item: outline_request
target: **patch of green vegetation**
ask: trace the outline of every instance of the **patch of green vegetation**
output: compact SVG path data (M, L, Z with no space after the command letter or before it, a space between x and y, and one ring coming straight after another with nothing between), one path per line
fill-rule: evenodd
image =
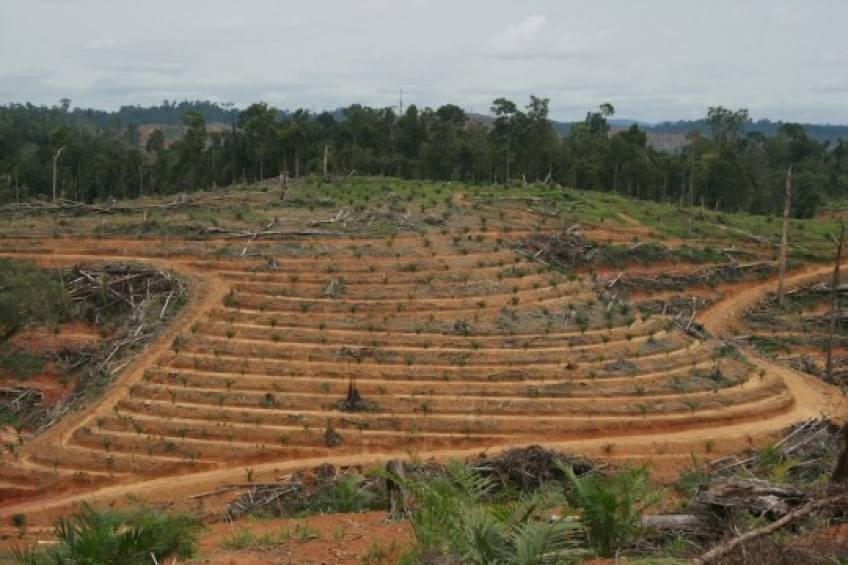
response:
M45 362L43 358L31 352L20 349L10 349L6 347L1 348L5 350L0 353L0 374L11 374L19 381L24 382L32 376L44 370Z
M139 507L122 510L112 508L100 509L84 503L80 510L68 517L60 517L55 523L54 530L57 540L57 545L44 548L13 549L6 557L16 563L31 565L54 565L72 563L140 565L151 563L151 558L160 563L172 557L183 559L195 556L198 546L198 536L203 526L195 516L182 513L172 513L155 508Z
M233 532L223 537L220 543L221 548L230 551L268 547L289 541L291 538L291 532L286 526L277 532L264 532L256 535L248 526L241 526Z
M762 335L754 335L749 340L749 344L759 350L769 354L774 354L780 352L791 352L793 346L798 346L803 344L799 338L792 336Z
M52 279L46 272L35 265L7 258L0 258L0 342L4 342L26 324L35 322L42 323L56 323L67 310L69 302L66 292L61 285Z
M384 501L372 491L368 489L362 476L355 474L348 474L336 481L329 483L310 498L302 514L306 515L320 513L350 513L376 509L384 507Z
M581 521L587 531L589 543L601 557L612 557L640 531L638 524L644 510L656 503L662 498L662 491L653 488L649 481L648 466L644 465L637 468L623 470L607 478L593 473L579 479L570 467L562 467L573 487L569 494L570 502L582 511Z
M482 565L492 563L571 563L585 553L579 547L579 523L571 520L550 521L542 519L542 512L563 500L553 491L543 489L536 493L511 497L508 501L497 502L493 500L493 481L478 474L465 463L453 461L446 466L445 474L428 478L391 476L414 495L418 503L411 517L418 546L403 558L400 562L412 562L420 556L450 555L458 558L459 562Z

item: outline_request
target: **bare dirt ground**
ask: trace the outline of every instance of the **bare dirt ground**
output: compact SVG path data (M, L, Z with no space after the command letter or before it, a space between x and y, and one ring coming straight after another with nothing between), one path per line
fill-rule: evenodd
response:
M165 452L152 459L160 468L146 467L144 456L100 444L106 429L118 441L131 445L135 434L120 431L122 413L139 422L170 405L205 411L238 430L247 429L252 419L239 423L233 419L239 410L253 418L257 413L235 405L229 412L210 401L208 406L187 396L176 403L179 394L188 394L186 383L170 385L171 403L153 373L182 370L191 387L204 394L204 386L188 379L238 377L238 372L207 371L200 363L205 359L227 359L227 346L260 362L270 362L277 331L265 321L275 311L281 326L294 333L300 326L286 326L284 320L336 320L335 314L306 309L304 295L279 293L281 288L309 282L310 273L323 273L315 279L315 287L322 287L339 271L351 291L367 293L384 288L382 324L407 323L405 317L430 314L433 323L460 315L469 320L476 309L486 312L491 307L502 308L538 300L543 304L557 304L566 299L552 291L549 298L533 277L517 279L513 289L506 282L503 298L487 296L485 307L473 305L484 301L481 297L456 298L452 289L468 284L468 277L433 287L434 296L419 295L416 299L432 301L432 306L416 306L412 296L428 286L424 275L439 272L434 259L439 257L456 270L501 272L505 266L483 266L483 259L457 251L457 244L433 235L433 252L421 252L421 240L416 236L398 238L395 247L419 251L413 260L399 255L373 261L377 274L391 271L398 287L392 287L393 281L356 287L358 273L368 259L340 258L339 252L307 261L289 257L285 272L269 279L269 289L251 290L262 260L252 259L254 266L244 266L245 260L227 260L241 271L235 278L222 267L213 265L214 249L233 244L227 240L209 240L189 247L179 240L138 241L129 239L81 238L38 241L34 255L27 241L3 240L0 253L15 256L27 255L51 267L115 256L178 272L188 280L193 290L190 302L118 378L115 384L97 403L67 417L45 433L21 445L14 458L5 454L0 469L0 488L6 492L0 515L0 532L13 538L18 532L9 525L14 514L27 514L30 540L48 536L50 520L84 501L108 505L140 500L197 511L211 518L219 515L237 490L196 500L190 496L214 491L224 484L269 481L327 461L337 465L375 466L393 457L407 458L412 451L417 457L443 459L500 450L517 444L538 443L575 453L622 462L652 460L654 476L671 478L690 463L690 453L716 456L767 440L782 428L801 419L825 416L842 420L848 412L848 403L838 389L746 351L747 356L766 378L751 377L728 388L728 394L740 395L723 406L692 405L690 410L668 408L675 395L673 391L655 395L656 413L631 413L625 419L613 412L628 403L640 402L646 393L638 391L594 400L611 415L587 413L573 416L579 427L569 428L568 420L556 418L533 418L534 408L505 415L497 426L509 432L476 435L449 427L440 432L450 436L442 442L425 426L461 419L455 405L492 406L479 414L494 419L498 404L486 404L483 399L490 393L459 392L452 378L441 393L397 392L397 417L419 420L423 426L387 442L376 441L378 429L359 429L360 443L334 452L303 446L287 453L249 446L250 441L218 441L206 436L191 437L196 430L188 430L188 445L196 445L197 455L187 457ZM203 555L193 563L220 565L234 563L362 563L389 547L394 553L411 540L408 525L384 524L381 513L315 517L306 521L321 533L250 551L221 551L220 542L244 526L256 534L285 527L294 528L292 521L276 520L230 524L214 523L203 541ZM584 356L575 386L593 386L594 370L617 358L608 352L621 352L620 357L634 349L635 335L643 326L646 340L651 321L613 328L614 341L601 343L602 328L584 333L573 329L562 334L578 344L574 351ZM775 286L775 280L737 285L697 318L713 336L727 336L739 327L741 312ZM315 343L281 343L287 350L276 355L300 355L292 358L308 372L314 356L321 356L346 331L329 323L330 327L316 331ZM482 336L470 343L469 356L480 347L490 364L502 359L511 371L523 347L518 345L490 346L496 337ZM396 345L398 351L414 352L425 368L432 365L435 371L464 373L470 369L439 364L437 351L457 354L457 347L448 342L424 353L407 345ZM264 327L258 338L246 336L252 331L250 322L238 327L231 321L232 337L216 335L215 319L233 319L243 315ZM710 365L709 357L697 358L700 347L708 354L708 347L694 340L678 350L646 356L688 359ZM315 391L320 382L333 382L334 387L348 383L343 370L331 381L328 370L321 369L320 377L302 379L318 403L324 395ZM317 243L336 250L371 245L376 249L384 243L351 238ZM789 287L820 277L830 269L821 267L791 273ZM400 361L392 365L366 365L369 371L410 375L412 363ZM295 439L297 427L256 420L256 431L270 429ZM377 336L414 343L422 337L410 330L389 329ZM250 397L249 381L263 382L263 376L250 368L235 388L245 398ZM244 286L236 294L260 301L260 306L225 306L237 284ZM528 401L521 387L496 399L498 403ZM368 300L355 298L341 300L352 319L356 308L367 308ZM179 354L193 356L194 369L178 369ZM363 331L355 346L365 348L372 330ZM187 351L175 351L175 339L188 338ZM558 346L531 350L539 359ZM193 346L191 341L215 344L214 351ZM656 377L649 371L638 377L649 385ZM322 408L313 415L319 425L327 416ZM393 380L375 380L375 387L390 387ZM287 410L286 414L311 417L308 411ZM399 408L408 395L416 408ZM557 378L542 374L539 383L557 382ZM302 388L291 388L292 399L307 392ZM556 411L556 398L551 398L546 409ZM201 427L204 416L191 420L192 426ZM434 331L429 339L437 342L444 334ZM350 365L350 361L330 361L326 365ZM216 392L222 396L230 392L230 384ZM486 386L472 379L470 386L482 389ZM46 453L57 453L53 466ZM402 437L415 439L415 444L405 444ZM461 308L445 314L440 308ZM391 562L388 556L370 562ZM755 400L744 396L759 391ZM385 542L379 548L373 545L374 540ZM567 292L563 283L555 292ZM88 433L96 438L83 443ZM579 344L596 338L595 344ZM376 426L376 416L367 421ZM637 222L628 217L630 228ZM522 302L509 298L514 293ZM173 443L180 443L175 431Z

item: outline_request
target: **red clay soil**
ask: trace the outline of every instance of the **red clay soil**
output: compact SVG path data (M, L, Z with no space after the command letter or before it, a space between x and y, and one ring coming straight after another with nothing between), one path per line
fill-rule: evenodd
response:
M386 523L384 512L364 512L366 513L322 515L301 519L277 519L245 520L231 524L227 523L213 524L202 538L201 547L202 557L187 562L193 565L221 565L312 564L335 564L342 565L368 563L394 563L400 551L411 546L413 536L409 522ZM236 538L242 530L250 531L255 538L264 535L277 539L282 535L287 541L241 550L224 549L223 545Z
M0 472L0 485L15 493L0 507L0 533L16 534L9 525L12 514L25 513L29 519L31 537L47 536L51 519L84 501L118 505L137 499L184 509L196 509L209 516L219 515L232 495L210 496L199 509L188 497L197 493L214 491L225 483L244 483L247 465L253 481L270 481L282 475L328 461L336 465L377 465L391 457L409 458L409 449L401 445L335 455L324 451L292 460L257 460L228 463L226 447L208 461L187 462L183 458L159 474L155 472L54 472L38 458L56 449L69 447L69 454L81 451L72 441L84 426L96 434L94 423L99 416L118 415L117 406L129 399L133 385L141 385L146 371L175 356L171 352L176 336L190 335L192 325L207 321L220 307L232 284L199 265L197 256L151 257L151 242L81 240L43 243L41 261L50 265L96 260L101 248L105 257L117 246L126 258L177 271L188 279L194 290L191 300L174 321L137 358L99 403L69 416L47 432L22 446L15 460L5 454ZM718 456L764 440L795 421L823 415L843 419L848 412L848 401L839 391L814 378L752 355L753 362L783 386L783 392L768 401L780 402L780 408L763 414L760 419L749 416L737 419L733 407L703 411L703 418L718 418L707 428L682 423L687 415L668 417L652 426L647 418L639 431L557 440L555 436L543 435L545 445L594 457L626 461L651 459L655 476L671 477L690 463L690 453L703 453L707 437L712 455ZM410 537L408 525L382 525L382 513L313 518L309 521L322 531L321 540L298 541L262 550L216 554L221 539L234 526L215 524L204 540L204 556L193 563L361 563L369 551L379 552L373 541L381 540L385 549L393 539L401 547ZM775 286L773 281L740 287L698 317L714 335L725 335L738 325L742 310ZM416 453L421 457L447 458L474 455L485 449L501 450L510 444L456 441ZM529 443L540 436L533 418L526 418L526 434L509 441ZM814 268L791 275L788 285L797 285L828 270ZM248 522L252 529L279 528L280 521Z

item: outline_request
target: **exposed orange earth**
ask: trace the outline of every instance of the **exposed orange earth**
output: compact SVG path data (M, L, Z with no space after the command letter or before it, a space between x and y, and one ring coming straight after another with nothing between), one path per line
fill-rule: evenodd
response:
M51 519L85 501L108 505L137 499L218 516L239 489L199 498L226 484L269 481L324 462L370 467L395 457L459 457L533 443L615 461L652 460L655 475L670 476L691 462L690 456L712 457L763 441L791 423L810 417L845 417L848 403L838 389L746 351L747 360L725 355L720 339L700 340L681 331L664 315L643 316L602 302L586 276L570 278L519 257L495 238L518 239L523 232L469 234L459 238L435 229L390 237L316 236L247 240L214 239L5 236L0 242L0 254L34 260L48 268L102 260L135 261L176 272L190 283L192 297L174 321L131 364L97 403L71 415L0 459L0 534L17 536L10 517L26 513L31 539L48 535ZM294 563L356 563L375 536L393 535L404 544L410 535L407 525L382 525L379 512L335 519L313 518L325 530L350 521L334 545L332 530L318 542L272 550L280 554L207 554L196 563L282 563L285 551ZM720 300L696 318L716 337L737 328L741 312L776 284L773 280L719 288ZM337 407L352 380L374 409L346 413ZM827 274L829 268L819 267L790 274L789 287ZM329 422L342 436L341 446L326 447L323 434ZM213 525L215 539L237 525Z

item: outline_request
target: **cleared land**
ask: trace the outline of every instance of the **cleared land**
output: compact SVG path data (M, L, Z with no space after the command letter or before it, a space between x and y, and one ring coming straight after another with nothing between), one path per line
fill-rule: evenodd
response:
M772 262L773 246L757 238L769 238L717 222L689 220L687 233L664 233L644 220L670 212L647 211L606 218L589 201L550 205L542 199L503 199L446 191L419 208L398 204L398 195L375 180L371 204L351 202L324 210L309 186L300 188L298 205L282 204L269 192L216 194L178 205L147 203L148 207L78 215L45 209L3 225L0 254L35 261L50 269L107 260L140 263L176 273L191 287L191 299L174 320L117 375L109 391L44 432L4 451L0 473L0 532L15 533L9 517L26 513L33 533L80 500L121 501L129 495L185 507L202 504L188 497L226 484L265 481L322 462L366 465L392 457L445 457L535 443L617 460L652 459L660 472L687 465L691 454L717 454L761 441L788 424L806 417L843 416L848 410L838 389L739 347L731 338L744 312L776 285L773 276L729 281L692 276L728 261L639 255L642 242L655 239L669 250L687 244L744 251L751 262ZM622 243L622 263L558 265L521 252L532 235L562 232L578 223L587 241ZM828 276L830 268L823 264L790 272L789 287ZM674 309L675 300L696 304L696 318L712 337L701 338L686 330L692 312ZM233 492L202 499L203 511L215 513ZM688 281L669 288L651 286L659 277L678 275ZM352 385L362 400L345 407ZM645 305L658 300L671 306L656 312Z

